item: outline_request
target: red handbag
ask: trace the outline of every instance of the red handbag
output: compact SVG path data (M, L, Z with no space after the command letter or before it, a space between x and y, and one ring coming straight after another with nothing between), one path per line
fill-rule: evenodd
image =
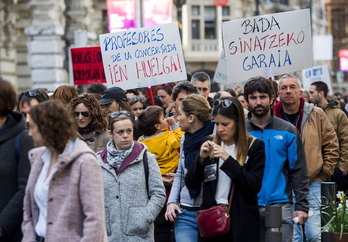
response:
M229 206L219 206L221 205L214 206L208 209L201 210L197 212L196 218L199 229L200 235L203 238L209 239L217 237L224 235L228 233L230 229L230 217L229 213L233 195L234 191L234 183L233 183L229 199Z

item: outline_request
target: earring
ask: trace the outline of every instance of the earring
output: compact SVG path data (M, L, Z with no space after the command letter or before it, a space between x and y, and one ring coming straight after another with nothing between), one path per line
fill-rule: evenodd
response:
M191 123L193 121L190 120L187 122Z

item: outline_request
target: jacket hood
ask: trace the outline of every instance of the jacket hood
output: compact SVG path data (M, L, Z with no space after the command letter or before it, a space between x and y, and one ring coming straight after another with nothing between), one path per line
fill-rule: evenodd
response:
M324 107L324 109L327 108L335 108L340 109L340 103L338 101L331 99L326 100L328 101L328 103L326 107Z
M310 116L310 114L312 111L314 107L314 104L312 103L308 103L306 102L304 106L303 111L306 115Z
M96 156L94 152L88 146L85 142L77 138L77 139L68 142L66 147L61 155L59 155L58 160L59 161L64 161L66 166L72 162L76 159L81 157L82 155L89 154ZM44 147L40 147L32 149L29 153L30 160L37 160L36 157L41 157L44 152L47 148L48 147L42 146Z
M15 136L23 130L26 129L26 124L22 114L19 113L14 111L10 115L9 114L5 123L0 129L0 143L11 138Z

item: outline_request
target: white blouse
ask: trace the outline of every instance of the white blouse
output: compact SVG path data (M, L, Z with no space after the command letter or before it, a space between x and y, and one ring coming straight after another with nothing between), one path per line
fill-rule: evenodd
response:
M223 204L228 205L229 191L230 193L232 180L231 179L226 173L219 169L218 171L218 176L217 187L215 195L215 199L217 204ZM236 148L235 144L226 147L222 141L221 146L229 155L231 155L235 160L235 148ZM218 167L220 168L224 162L220 157Z

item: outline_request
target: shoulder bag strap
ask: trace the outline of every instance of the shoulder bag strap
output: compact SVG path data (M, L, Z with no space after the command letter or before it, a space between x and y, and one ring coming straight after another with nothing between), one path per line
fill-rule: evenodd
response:
M150 198L149 195L149 189L148 184L149 172L148 163L147 152L146 150L144 151L143 160L144 169L146 184L146 188L149 199Z

